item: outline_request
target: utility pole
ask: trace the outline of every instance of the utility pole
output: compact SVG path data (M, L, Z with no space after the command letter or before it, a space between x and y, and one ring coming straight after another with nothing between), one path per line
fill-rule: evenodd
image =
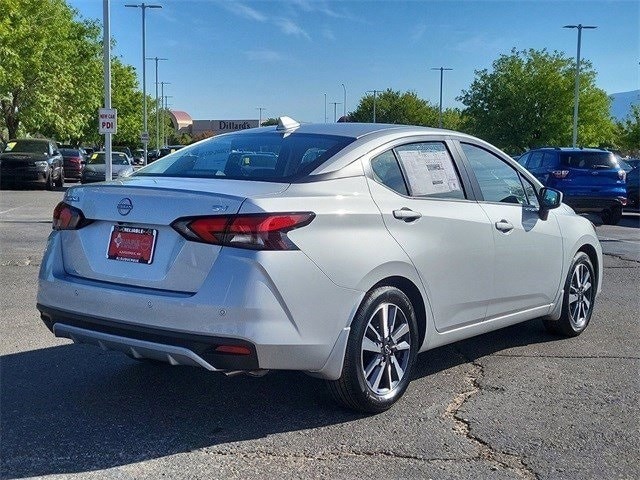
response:
M326 123L328 122L327 113L327 95L328 94L324 93L324 123Z
M442 128L442 106L443 84L443 72L445 71L449 71L453 70L452 68L440 67L436 68L431 68L431 70L439 70L440 72L440 80L439 103L439 128Z
M165 58L160 58L156 56L151 58L146 58L146 60L155 60L155 93L156 109L155 107L156 113L156 148L159 149L159 131L160 133L159 124L159 109L158 84L159 84L158 79L158 61L165 61L169 59Z
M343 104L340 102L331 102L331 103L334 107L334 123L335 123L337 119L336 116L336 109L337 105Z
M340 84L342 85L344 93L343 100L343 116L345 123L346 121L346 117L347 105L346 107L347 101L347 96L346 87L344 83Z
M169 97L170 98L173 98L173 96L163 96L164 110L168 112L169 107L168 102ZM167 139L165 138L164 146L167 146Z
M147 119L147 107L146 84L146 25L145 16L147 8L158 9L162 8L162 6L153 4L149 5L144 3L138 4L126 4L125 7L134 8L141 8L142 14L142 66L143 78L142 82L143 86L143 137L142 141L144 150L143 159L143 165L147 165L148 142Z
M169 85L172 83L168 82L160 82L161 88L160 107L162 110L162 146L166 146L165 125L165 116L166 110L164 107L164 85Z
M579 109L579 87L581 52L581 35L583 29L596 29L598 26L592 26L579 24L577 25L566 25L562 28L574 28L578 30L576 62L575 84L574 101L573 123L572 142L574 149L577 145L578 111Z
M376 96L378 93L382 93L382 91L380 90L372 90L370 91L365 92L368 93L373 93L373 123L376 123Z
M261 127L262 125L262 112L266 110L266 108L262 107L257 107L255 108L259 110L259 123L258 127Z

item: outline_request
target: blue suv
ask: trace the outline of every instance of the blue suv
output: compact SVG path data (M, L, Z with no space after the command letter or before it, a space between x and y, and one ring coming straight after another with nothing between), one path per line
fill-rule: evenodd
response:
M622 216L622 208L627 202L626 173L619 164L613 153L600 149L574 148L541 148L532 150L524 154L518 159L519 163L530 171L540 181L545 185L563 192L563 202L569 205L577 212L592 212L600 214L604 223L613 225L618 223Z

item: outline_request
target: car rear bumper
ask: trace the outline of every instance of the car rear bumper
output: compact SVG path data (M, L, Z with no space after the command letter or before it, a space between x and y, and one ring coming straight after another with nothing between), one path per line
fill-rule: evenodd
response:
M50 308L41 305L37 305L41 318L50 331L59 337L69 338L75 342L95 345L107 350L120 351L135 358L148 358L178 365L200 366L212 371L255 370L259 368L255 346L248 341L212 336L191 334L163 329L125 324L106 319ZM243 351L242 355L221 352L221 347L228 352L231 346Z
M626 202L626 197L621 195L620 197L597 197L575 196L565 196L563 198L563 202L570 206L577 212L583 213L586 212L596 212L598 213L613 207L622 207Z

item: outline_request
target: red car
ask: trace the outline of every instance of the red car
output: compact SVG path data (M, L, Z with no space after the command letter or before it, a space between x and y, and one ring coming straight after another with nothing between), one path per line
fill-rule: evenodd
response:
M80 181L86 160L86 156L84 150L80 149L62 148L60 151L63 157L65 178L68 180Z

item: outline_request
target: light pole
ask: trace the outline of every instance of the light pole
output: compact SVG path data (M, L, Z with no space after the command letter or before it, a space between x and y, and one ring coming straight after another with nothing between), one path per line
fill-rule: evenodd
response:
M343 118L346 123L346 112L347 108L346 106L347 100L347 96L346 87L344 83L340 84L342 85L344 93L343 100Z
M336 114L337 116L336 109L337 105L343 104L340 102L331 102L331 103L334 107L334 124L336 121Z
M143 165L147 166L147 151L148 143L147 120L147 108L146 85L146 66L145 68L146 60L146 30L145 13L147 8L157 9L162 8L162 6L153 4L149 5L144 3L138 4L126 4L125 7L134 8L141 8L142 14L142 61L143 81L142 79L143 87L143 132L145 136L143 139L143 147L144 151L143 158Z
M169 98L173 98L173 96L163 96L163 100L164 108L165 111L168 111L169 108L168 101ZM165 137L165 148L167 145L167 140ZM177 130L176 131L177 133Z
M377 93L382 93L382 91L380 90L372 90L370 91L365 92L368 93L373 93L373 123L376 123L376 97Z
M573 126L572 145L575 149L577 145L577 132L578 120L579 98L579 87L580 67L581 55L580 57L581 47L581 37L582 29L595 29L598 27L579 24L577 25L566 25L562 28L576 28L578 31L577 50L576 59L575 87L574 98Z
M324 123L327 123L327 95L328 94L324 93Z
M440 80L439 103L439 128L442 128L442 105L443 83L443 72L445 71L449 71L453 70L452 68L440 67L436 68L431 68L431 70L439 70L440 72Z
M261 127L262 125L262 112L266 110L266 108L262 107L257 107L255 108L259 110L259 123L258 127Z
M151 58L146 58L146 60L155 60L155 93L156 109L155 107L156 113L156 148L160 149L159 148L159 108L158 85L158 61L165 61L169 59L165 58L160 58L156 56Z
M161 87L160 108L161 108L163 113L162 118L162 146L166 146L165 127L165 115L166 111L164 107L164 85L169 85L172 83L168 82L160 82Z
M111 50L110 27L110 0L103 0L103 52L104 74L104 105L105 109L111 109ZM112 164L111 160L112 154L112 133L105 133L105 180L108 181L112 180Z

